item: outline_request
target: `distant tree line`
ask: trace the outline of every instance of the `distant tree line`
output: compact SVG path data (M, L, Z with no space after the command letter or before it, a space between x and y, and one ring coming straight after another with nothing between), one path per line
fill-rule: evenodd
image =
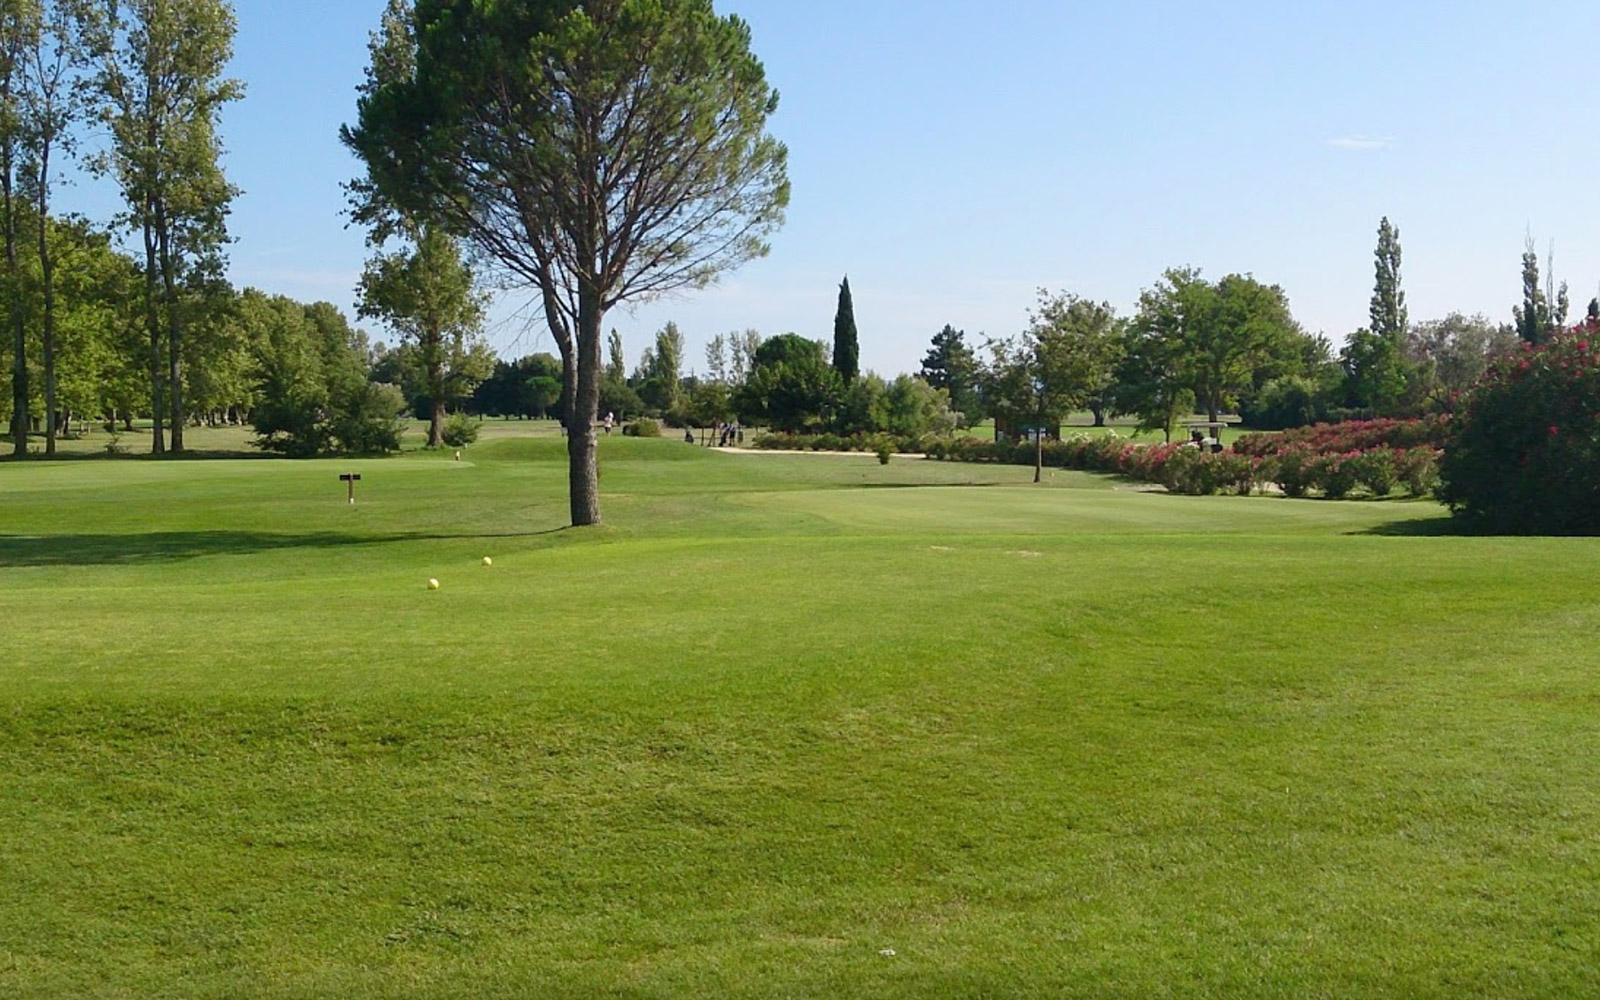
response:
M678 427L707 430L736 423L790 433L828 432L847 435L885 433L913 436L954 430L963 415L954 408L948 387L932 385L922 376L901 375L891 379L859 370L859 343L848 279L841 284L832 345L791 332L768 338L753 329L716 335L705 345L704 368L687 371L685 337L675 322L668 322L641 353L639 363L629 371L621 333L612 329L607 339L607 360L602 371L598 411L624 421L640 417L656 418ZM512 363L500 361L467 404L472 412L491 416L563 418L558 402L564 398L561 365L551 354L534 354Z
M1028 329L1016 337L986 342L989 357L981 360L960 331L948 326L935 335L920 374L931 384L946 389L963 413L992 415L1002 433L1042 428L1051 433L1070 411L1089 410L1098 426L1110 415L1135 417L1141 429L1170 432L1175 423L1197 412L1213 420L1232 412L1253 428L1280 429L1353 418L1452 412L1498 357L1522 342L1539 345L1566 327L1566 286L1540 285L1539 262L1530 245L1523 258L1524 303L1514 310L1515 325L1454 313L1438 320L1411 324L1402 287L1399 231L1385 218L1379 224L1369 325L1351 333L1339 351L1324 335L1307 333L1293 318L1283 289L1236 273L1210 282L1197 269L1173 268L1141 295L1134 315L1120 318L1110 304L1041 289ZM1600 318L1600 301L1595 301L1589 315Z

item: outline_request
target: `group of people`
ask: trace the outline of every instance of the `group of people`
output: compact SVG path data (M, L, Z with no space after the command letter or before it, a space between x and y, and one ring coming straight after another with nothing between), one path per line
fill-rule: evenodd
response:
M717 447L726 447L737 444L742 444L744 438L743 429L736 423L726 423L717 422L713 428L713 434L717 443ZM692 429L686 428L684 434L685 443L695 444L695 437Z

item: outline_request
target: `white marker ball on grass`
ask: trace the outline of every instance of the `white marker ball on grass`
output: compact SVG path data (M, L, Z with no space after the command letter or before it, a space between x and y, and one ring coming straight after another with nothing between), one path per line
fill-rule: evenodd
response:
M427 586L429 590L438 590L440 586L438 579L430 578L427 582Z
M482 565L486 567L492 566L492 558L488 556L482 557Z

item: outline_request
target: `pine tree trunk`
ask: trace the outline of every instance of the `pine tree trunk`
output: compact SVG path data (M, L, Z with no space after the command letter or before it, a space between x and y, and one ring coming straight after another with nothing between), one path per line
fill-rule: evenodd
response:
M445 398L443 351L443 333L437 329L428 329L427 342L423 345L427 368L426 375L428 390L431 400L431 416L428 439L428 448L438 448L443 446L443 434L445 414Z
M182 384L182 369L181 346L182 341L181 320L176 283L176 266L171 249L170 229L164 215L159 215L162 283L167 310L168 342L168 393L171 405L170 432L171 452L175 454L184 452L184 428L186 421Z
M1036 458L1034 483L1042 483L1042 444L1044 436L1044 432L1042 428L1038 428L1035 433L1036 445Z
M157 257L154 230L148 221L143 228L146 254L145 289L146 324L150 350L148 362L151 385L152 439L151 454L160 456L165 453L164 415L165 401L162 385L162 333L158 311Z
M55 328L54 263L48 244L48 193L50 144L47 136L42 149L39 167L38 226L38 249L41 267L43 305L43 321L42 342L45 384L46 432L46 456L55 456L58 430L56 402L57 392L55 364L56 358Z
M600 385L601 329L603 318L598 295L586 289L581 295L573 363L567 367L576 369L576 379L568 418L569 482L570 515L573 527L601 524L599 505L595 423L597 415Z
M11 284L7 291L10 324L13 337L13 413L12 428L15 456L25 456L27 452L29 397L28 373L26 363L26 337L17 249L17 214L13 176L13 153L11 144L7 142L0 168L0 187L3 191L4 231L6 265Z

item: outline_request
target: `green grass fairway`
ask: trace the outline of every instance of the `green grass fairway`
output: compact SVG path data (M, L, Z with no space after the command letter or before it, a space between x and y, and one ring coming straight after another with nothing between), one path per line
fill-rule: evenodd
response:
M366 462L98 461L0 465L0 998L906 998L1578 998L1600 993L1600 541L1453 537L1431 503L1172 497L1077 473L1029 486L1032 469L851 456L720 455L672 441L602 440L603 527L566 531L563 442L503 426L467 452ZM336 476L363 474L354 508Z

